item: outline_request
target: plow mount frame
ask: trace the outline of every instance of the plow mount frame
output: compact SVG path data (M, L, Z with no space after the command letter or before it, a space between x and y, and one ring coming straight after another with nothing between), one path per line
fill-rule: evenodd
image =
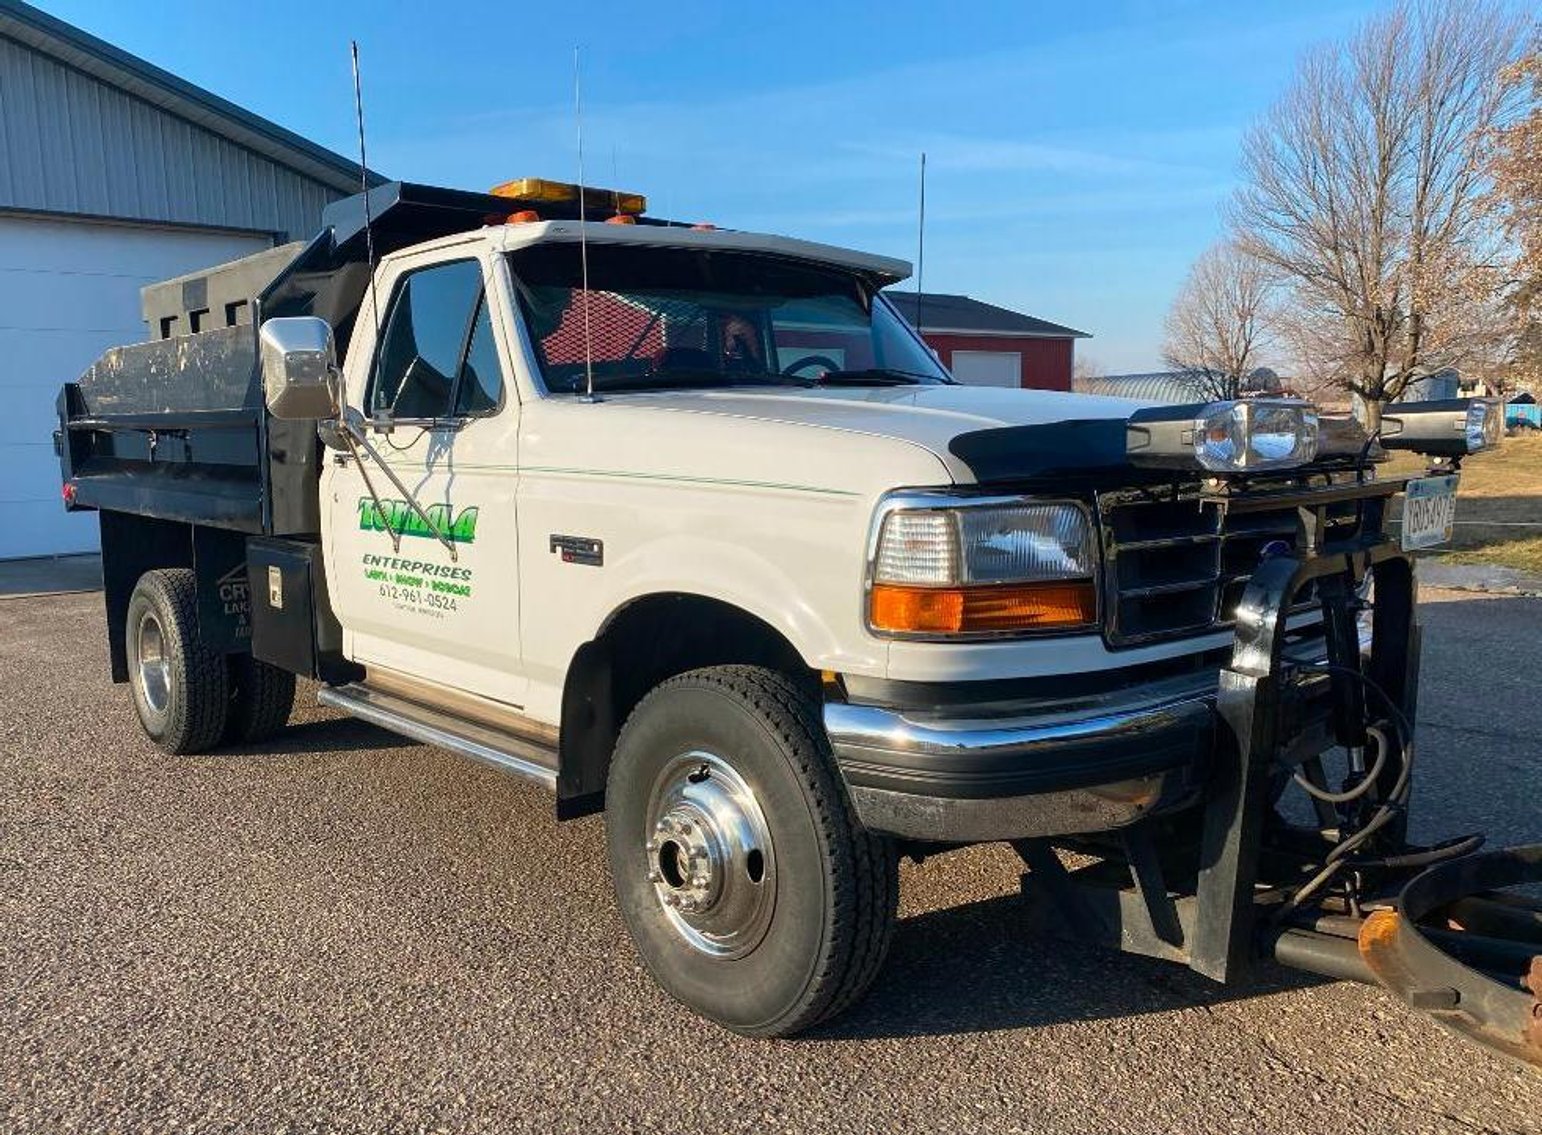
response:
M1479 836L1427 849L1408 845L1406 834L1421 644L1415 563L1385 532L1387 503L1406 487L1406 478L1298 490L1289 501L1298 513L1296 550L1263 561L1251 576L1237 610L1232 657L1220 672L1214 711L1223 722L1189 860L1176 863L1152 818L1122 830L1094 850L1101 861L1069 870L1054 850L1089 851L1071 840L1020 840L1013 845L1029 869L1022 879L1024 895L1054 934L1179 963L1226 985L1242 982L1260 958L1331 977L1382 986L1409 1005L1493 1051L1542 1068L1542 903L1499 893L1502 888L1542 882L1542 845L1478 853ZM1327 788L1319 755L1333 744L1363 755L1384 716L1401 721L1403 728L1373 739L1398 751L1359 775L1377 781L1364 794L1383 812L1357 836L1355 813L1314 798L1317 829L1285 822L1273 808L1282 770ZM1322 614L1321 663L1289 655L1299 595L1312 586ZM1291 707L1315 698L1326 742L1317 753L1300 754ZM1326 543L1329 505L1357 500L1361 518L1353 536ZM1280 493L1250 498L1245 492L1226 496L1223 507L1243 512L1280 506ZM1367 606L1372 614L1369 651L1363 648L1358 619ZM1351 880L1335 892L1321 886L1339 868ZM1352 839L1356 855L1335 867L1335 851ZM1361 599L1368 575L1374 582L1374 601Z

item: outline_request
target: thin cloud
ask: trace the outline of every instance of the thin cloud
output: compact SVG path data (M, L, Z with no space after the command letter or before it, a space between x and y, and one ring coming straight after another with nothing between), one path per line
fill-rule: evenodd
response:
M1230 189L1238 138L1250 113L1237 99L1213 97L1206 84L1255 80L1223 65L1302 39L1294 17L1161 36L1107 23L1055 40L963 57L930 59L809 82L776 85L773 71L746 72L743 84L664 99L617 99L599 86L586 90L584 127L589 178L647 192L655 212L744 228L811 234L909 258L915 254L916 166L920 150L928 153L927 286L989 297L1096 333L1098 354L1112 365L1140 368L1154 352L1172 277L1181 275L1191 245L1216 228L1218 207ZM541 107L526 100L518 110L463 115L432 130L371 140L378 166L408 177L479 186L527 172L569 179L576 173L572 106L556 101ZM1153 113L1132 113L1129 104L1149 88ZM1078 94L1094 86L1118 98L1083 101Z
M1155 186L1144 185L1098 191L1014 195L1011 200L982 202L949 200L939 204L940 193L934 187L929 194L927 221L932 232L952 226L971 226L1004 222L1029 223L1070 216L1109 215L1143 215L1170 210L1208 207L1224 197L1231 183L1206 180ZM774 210L755 214L756 223L765 227L797 230L860 228L899 225L914 226L917 220L917 202L891 208Z
M933 134L904 148L896 144L857 146L855 151L885 162L914 160L919 150L925 150L929 161L952 170L983 173L1028 172L1054 172L1093 176L1119 176L1160 171L1164 167L1159 164L1100 151L1054 145L1038 141L964 136L956 134Z

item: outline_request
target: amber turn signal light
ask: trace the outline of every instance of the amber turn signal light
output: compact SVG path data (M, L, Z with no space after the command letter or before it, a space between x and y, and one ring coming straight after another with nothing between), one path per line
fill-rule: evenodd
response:
M1096 591L1091 579L956 587L927 587L875 584L870 593L870 624L873 630L892 633L944 635L1058 629L1091 625L1096 619Z

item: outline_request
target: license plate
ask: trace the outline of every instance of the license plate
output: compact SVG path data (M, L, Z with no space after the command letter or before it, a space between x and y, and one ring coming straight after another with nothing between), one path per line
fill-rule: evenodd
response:
M1408 482L1402 520L1401 548L1406 551L1428 548L1448 542L1452 538L1457 488L1460 476L1454 474L1421 478Z

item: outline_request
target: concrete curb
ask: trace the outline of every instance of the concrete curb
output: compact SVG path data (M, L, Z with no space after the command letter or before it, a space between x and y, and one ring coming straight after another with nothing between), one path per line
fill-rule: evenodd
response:
M0 561L0 601L96 591L101 589L101 562L99 554L85 554Z
M1497 566L1448 564L1426 559L1419 562L1418 569L1421 584L1432 587L1526 597L1542 597L1542 576L1516 569Z

